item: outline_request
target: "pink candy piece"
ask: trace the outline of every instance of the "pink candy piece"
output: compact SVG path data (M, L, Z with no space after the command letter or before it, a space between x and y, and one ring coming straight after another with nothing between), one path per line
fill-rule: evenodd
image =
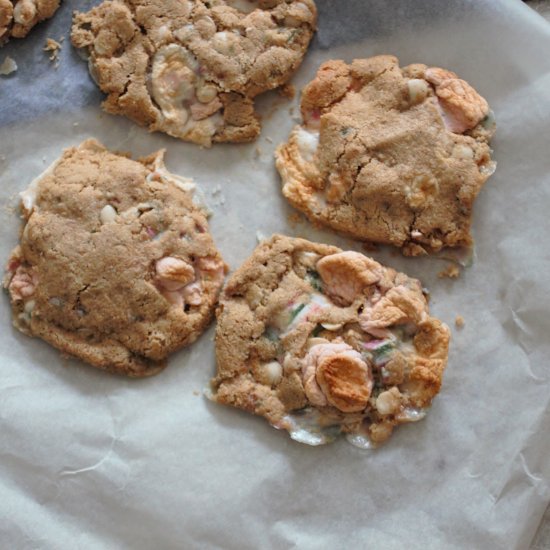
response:
M38 283L38 278L36 274L32 272L29 268L19 265L16 270L14 275L10 282L8 287L10 295L13 300L21 300L29 297L33 294Z
M368 350L374 350L380 347L386 343L388 341L384 340L379 339L366 342L362 343L363 347Z

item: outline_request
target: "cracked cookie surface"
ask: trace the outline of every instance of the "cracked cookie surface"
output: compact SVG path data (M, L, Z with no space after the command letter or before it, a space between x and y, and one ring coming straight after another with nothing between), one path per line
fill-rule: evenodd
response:
M379 56L347 64L342 61L329 61L321 66L314 80L304 88L301 101L302 125L295 127L288 141L276 150L276 164L282 179L284 196L310 219L361 240L398 246L408 255L435 253L445 247L470 248L474 242L470 232L472 209L476 196L495 168L489 144L495 128L494 119L487 103L469 84L450 71L418 64L400 68L394 56Z
M164 369L168 353L193 342L210 322L225 272L225 265L212 240L204 214L192 201L192 182L168 172L163 163L163 150L138 161L110 152L95 140L87 140L78 147L69 149L21 194L24 223L19 244L13 251L8 262L4 285L10 296L15 327L28 335L40 337L62 351L75 356L99 368L135 377L149 376Z
M420 283L357 252L343 252L337 247L276 235L258 246L252 255L229 279L221 295L217 315L216 344L217 374L211 383L213 400L265 417L274 427L287 430L294 440L313 445L328 443L344 432L353 444L364 447L380 444L388 438L396 425L422 419L439 389L448 354L449 328L431 316Z
M25 37L36 24L53 16L60 4L60 0L0 0L0 46L7 42L10 37L21 38Z
M254 97L263 92L284 85L299 66L315 29L316 9L313 0L107 0L89 12L75 14L72 31L72 44L88 52L90 72L102 91L108 95L102 106L107 112L124 115L152 131L162 131L174 137L206 146L216 142L248 142L260 134L260 121L254 110Z

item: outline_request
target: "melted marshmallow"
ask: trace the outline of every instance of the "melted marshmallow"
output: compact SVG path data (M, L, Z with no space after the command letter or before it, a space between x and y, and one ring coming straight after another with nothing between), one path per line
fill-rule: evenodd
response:
M36 204L39 183L53 172L60 161L56 160L38 176L32 180L27 189L20 193L20 197L24 211L28 216L32 212Z
M296 141L300 155L305 162L311 162L317 150L319 143L319 134L320 133L306 130L300 126L296 133Z

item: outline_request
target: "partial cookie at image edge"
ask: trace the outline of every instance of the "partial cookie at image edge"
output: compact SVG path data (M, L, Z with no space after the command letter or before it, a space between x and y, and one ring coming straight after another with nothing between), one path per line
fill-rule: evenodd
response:
M60 6L60 0L0 0L0 47L6 43L11 38L24 38L32 29L37 24L47 19L52 17Z
M102 105L106 112L125 116L152 131L160 131L179 139L208 147L217 142L247 142L255 139L260 133L260 119L254 108L254 99L258 94L285 85L301 63L316 27L317 12L313 0L267 3L260 2L218 1L214 3L190 2L175 2L168 17L159 0L149 0L138 8L127 0L115 0L100 4L86 13L75 12L71 36L73 45L87 54L91 76L107 96Z

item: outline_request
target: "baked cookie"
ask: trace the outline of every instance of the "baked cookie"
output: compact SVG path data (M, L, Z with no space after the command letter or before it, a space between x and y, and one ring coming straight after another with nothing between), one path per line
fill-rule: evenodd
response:
M305 213L310 219L362 240L402 247L405 254L414 255L437 252L444 247L470 247L473 243L470 230L473 203L483 184L494 171L496 163L491 160L489 142L495 130L494 118L487 103L469 84L450 71L418 64L400 68L394 56L378 56L348 65L342 61L329 61L321 66L314 80L304 88L301 103L303 125L295 127L288 141L277 149L276 162L283 184L283 193L292 205Z
M209 147L212 142L245 142L256 138L260 131L260 121L254 110L254 96L286 83L301 62L314 31L316 23L316 10L313 0L107 0L89 12L75 14L72 31L72 43L88 52L90 73L107 96L102 106L108 113L124 115L152 131L161 131L180 139Z
M264 417L275 427L288 430L292 438L303 443L317 445L330 442L340 433L346 433L352 443L364 447L380 444L388 438L396 425L422 419L439 389L448 354L449 330L445 325L429 315L428 306L419 282L380 264L362 254L304 240L276 235L258 246L251 257L231 276L222 293L217 311L216 352L218 367L217 375L212 381L212 398L219 403L231 405Z
M40 22L53 16L60 4L60 0L0 0L0 46L9 40L10 37L22 38L26 36L35 25Z
M225 272L225 266L209 234L205 215L192 201L193 183L168 172L163 165L163 150L138 161L110 152L95 140L87 140L78 147L69 149L21 195L24 224L19 245L14 249L8 262L4 285L10 296L15 327L28 335L40 337L62 351L80 358L96 367L134 377L150 376L164 369L168 353L193 342L210 322Z

